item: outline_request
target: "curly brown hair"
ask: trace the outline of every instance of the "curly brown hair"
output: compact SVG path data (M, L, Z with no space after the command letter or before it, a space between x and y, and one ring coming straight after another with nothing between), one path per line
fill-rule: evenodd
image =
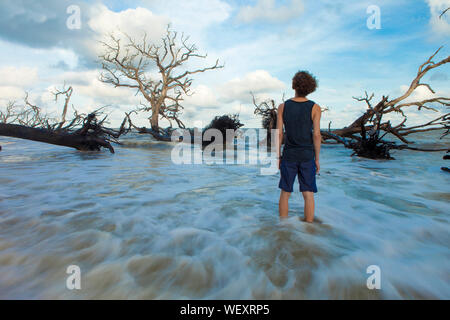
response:
M312 74L307 71L298 71L294 76L292 80L292 87L296 92L297 96L304 97L315 91L318 85L317 80Z

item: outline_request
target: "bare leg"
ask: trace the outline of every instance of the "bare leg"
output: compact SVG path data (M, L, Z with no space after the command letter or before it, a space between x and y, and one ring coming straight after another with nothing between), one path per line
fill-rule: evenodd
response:
M314 194L313 192L305 191L306 192L302 192L302 193L304 200L304 209L305 221L310 223L313 222L314 218L314 209L315 205L314 198Z
M291 193L281 190L279 204L279 214L280 218L287 218L288 216L288 212L289 208L288 201L291 194Z

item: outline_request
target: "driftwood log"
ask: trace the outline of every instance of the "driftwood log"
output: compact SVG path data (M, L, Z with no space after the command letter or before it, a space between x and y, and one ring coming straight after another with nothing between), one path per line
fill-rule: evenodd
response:
M61 95L65 95L65 102L60 120L50 118L48 115L42 113L41 109L29 102L28 95L25 96L25 106L19 106L14 102L10 102L7 106L5 111L0 111L0 135L42 142L62 146L69 147L84 151L98 151L105 148L114 154L114 149L110 142L119 143L117 139L123 134L129 131L127 127L127 118L124 118L119 130L110 129L104 126L107 116L99 120L99 115L103 115L100 109L86 115L78 113L74 108L74 114L72 120L67 120L67 112L73 90L71 86L67 90L55 91L55 101Z

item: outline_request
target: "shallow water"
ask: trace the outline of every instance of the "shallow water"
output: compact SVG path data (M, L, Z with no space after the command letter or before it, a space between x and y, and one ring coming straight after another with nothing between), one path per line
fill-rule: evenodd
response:
M449 174L441 171L443 153L425 153L409 151L394 151L395 161L377 161L349 157L352 152L339 146L323 146L316 198L316 215L322 223L310 224L302 223L303 203L297 188L291 200L290 219L278 220L278 175L260 175L260 165L175 165L170 161L171 144L150 141L147 136L130 135L124 138L125 145L116 147L116 154L79 152L71 149L16 139L0 137L0 245L0 298L65 298L229 299L371 299L450 298ZM67 290L66 285L66 267L77 264L81 269L81 290ZM368 265L378 265L381 270L381 290L369 290L366 286ZM441 145L448 145L448 140L441 140Z

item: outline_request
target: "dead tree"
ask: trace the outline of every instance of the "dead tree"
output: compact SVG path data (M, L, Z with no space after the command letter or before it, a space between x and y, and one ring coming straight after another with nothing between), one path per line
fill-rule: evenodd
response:
M0 112L0 135L42 142L57 145L69 147L84 151L98 151L102 148L107 148L112 154L115 151L110 142L119 143L117 139L123 134L130 130L127 126L127 118L124 118L119 130L113 130L104 126L108 117L100 109L88 114L79 114L75 108L73 108L73 119L67 120L67 113L73 91L72 86L67 89L57 90L54 94L56 102L59 96L64 96L65 100L60 120L53 118L42 112L41 108L31 103L28 98L28 94L26 94L24 105L19 105L15 102L11 102L6 106L6 110Z
M427 88L431 93L436 94L430 85L421 82L422 78L431 70L450 62L450 56L436 63L432 61L441 49L440 47L432 56L419 67L417 74L404 94L391 100L387 96L383 96L380 102L373 106L371 102L374 96L373 94L369 96L366 92L364 97L354 99L366 102L368 108L364 114L347 127L340 129L331 131L332 134L339 136L348 141L347 146L353 148L355 153L362 156L370 154L370 158L392 159L388 151L392 149L408 149L420 151L445 151L448 149L429 149L419 148L411 146L413 142L408 140L407 136L414 133L420 133L432 131L440 131L447 128L447 134L450 123L450 113L443 114L426 123L410 127L406 126L407 116L404 111L407 108L416 106L419 111L424 110L439 112L433 105L440 105L446 107L450 106L450 98L444 97L436 97L420 101L405 102L418 87L423 86ZM397 125L392 125L390 121L382 122L382 116L386 115L391 113L395 113L401 115L402 119ZM386 141L382 139L388 132L402 142L401 144ZM367 138L370 144L362 144L363 137L358 137L365 132L370 132L373 134ZM333 137L325 132L322 134L329 138L333 139ZM371 152L366 148L370 145L374 148ZM382 131L383 136L379 136ZM374 149L378 148L378 152Z
M354 151L352 155L356 155L367 158L372 159L395 159L390 155L389 151L392 147L393 143L391 142L383 141L380 135L380 126L383 114L379 112L375 112L375 116L371 130L367 132L364 124L362 119L361 126L361 139L356 142L351 141L348 147L353 149Z
M447 130L441 137L442 138L448 133L450 124L450 113L443 114L430 121L423 124L408 127L406 126L407 116L404 111L408 108L415 107L420 111L426 110L435 112L439 111L432 105L440 105L444 107L450 106L450 98L444 97L436 97L420 101L405 102L418 87L424 86L434 94L435 92L430 85L421 82L422 78L431 70L450 62L450 56L435 63L433 60L441 49L441 47L419 67L417 74L404 94L391 100L387 96L383 96L381 100L375 105L371 104L374 94L368 95L366 92L364 97L354 99L365 102L367 106L367 110L347 127L341 129L321 131L322 136L325 140L332 139L354 150L354 154L374 159L393 159L389 152L391 149L406 149L429 152L435 152L446 151L448 149L427 149L410 146L414 142L407 139L408 134ZM398 124L392 125L390 121L382 122L382 117L391 113L395 113L401 115L402 119ZM400 144L395 142L383 140L386 134L390 134L402 142ZM369 136L365 137L367 131Z
M197 47L193 44L188 43L189 37L183 36L179 37L177 32L173 31L168 26L166 35L161 39L161 43L148 42L146 34L139 42L128 35L123 33L126 43L122 43L123 39L118 38L112 34L109 37L109 42L102 42L104 53L100 56L103 71L100 80L116 87L126 87L134 90L145 99L145 103L135 110L138 112L150 112L149 118L151 129L140 128L139 132L152 134L157 140L170 140L169 132L173 122L180 128L185 127L180 118L183 107L181 103L185 95L191 95L192 75L224 67L217 61L213 66L191 70L186 70L185 66L191 58L206 58L207 56L198 53ZM160 128L159 119L165 119L170 123L169 129ZM155 65L159 77L155 77L148 74Z
M256 98L252 92L252 101L255 109L254 114L262 117L262 128L266 130L266 138L267 146L271 146L272 134L272 129L276 129L277 125L277 108L275 100L271 99L266 100L259 103L257 103Z
M235 132L239 129L245 125L240 122L239 114L229 114L227 115L217 116L213 118L209 124L203 129L202 134L203 135L205 134L206 130L210 129L214 129L219 130L223 138L223 144L225 145L227 142L226 138L230 138L234 139L236 133L231 137L227 137L227 130L234 130ZM215 142L214 140L210 142L208 141L202 141L203 147ZM192 131L191 129L191 133L193 133ZM230 142L232 141L227 141Z

